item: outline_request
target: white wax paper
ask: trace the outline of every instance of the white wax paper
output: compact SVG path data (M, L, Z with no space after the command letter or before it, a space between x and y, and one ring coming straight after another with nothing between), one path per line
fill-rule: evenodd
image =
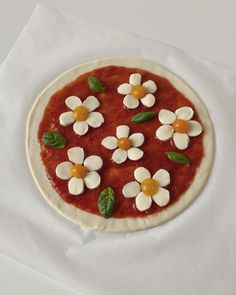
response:
M235 294L236 286L236 133L236 71L232 69L207 61L161 43L129 34L116 31L59 12L42 6L38 6L17 41L14 47L0 69L0 221L0 251L41 272L74 288L84 294L119 295L168 294L183 295ZM62 218L42 198L32 178L27 164L25 152L25 128L27 115L37 95L52 80L70 67L98 58L113 56L135 56L153 60L165 66L187 81L202 98L209 110L215 128L216 140L216 158L208 185L194 203L183 213L171 221L159 227L130 234L111 234L83 229Z

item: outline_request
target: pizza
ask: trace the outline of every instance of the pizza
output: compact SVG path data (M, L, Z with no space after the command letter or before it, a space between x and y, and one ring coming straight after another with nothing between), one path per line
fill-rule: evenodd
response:
M214 156L214 137L212 124L207 110L199 96L181 78L155 62L137 58L113 58L99 60L80 65L67 71L51 83L37 98L30 112L27 123L26 145L28 162L35 181L42 194L52 207L69 220L83 226L98 230L114 232L129 232L154 227L173 218L187 207L199 194L206 183L211 170Z

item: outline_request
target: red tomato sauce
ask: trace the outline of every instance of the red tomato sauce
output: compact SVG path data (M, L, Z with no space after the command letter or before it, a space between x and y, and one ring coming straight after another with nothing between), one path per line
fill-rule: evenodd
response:
M161 125L157 116L150 120L139 124L132 123L131 118L134 114L145 111L154 111L158 113L163 108L173 111L183 106L189 106L195 110L194 105L166 79L141 69L112 66L107 66L84 74L62 88L52 96L46 108L38 130L38 137L41 147L41 157L48 177L52 185L64 201L68 202L81 209L94 214L100 215L97 203L99 193L110 185L116 193L116 204L112 217L118 218L146 216L160 211L176 202L191 184L203 157L203 138L202 134L191 139L188 149L182 152L175 147L172 141L162 142L155 137L156 130ZM84 147L85 157L98 154L103 160L103 166L99 173L101 177L101 185L96 189L92 190L86 189L82 195L76 196L69 194L67 185L68 181L59 179L55 173L56 166L61 162L68 161L67 150L76 146ZM152 175L160 168L168 170L171 177L171 183L166 187L170 192L171 202L165 207L160 207L153 202L152 207L145 212L138 211L135 206L135 198L125 198L122 193L122 189L125 184L134 180L134 170L138 167L146 167ZM88 133L82 136L75 134L71 125L63 128L59 123L59 116L68 110L64 100L71 95L77 96L84 100L90 95L96 96L102 105L96 110L104 115L105 123L99 128L89 128ZM118 125L130 125L130 133L142 132L145 137L145 143L140 147L144 152L143 158L137 161L126 160L123 164L115 164L111 159L113 151L107 149L101 145L101 141L107 136L115 136ZM130 74L138 72L142 75L142 82L149 80L154 80L158 88L154 94L156 98L156 104L151 108L147 108L140 103L139 107L133 110L124 108L123 103L124 95L117 94L117 88L120 84L128 82ZM67 138L67 146L63 149L56 149L42 144L41 140L43 132L57 130ZM189 158L192 163L189 167L170 161L164 153L168 151L181 152ZM89 76L99 77L106 89L104 93L95 93L89 89L87 82ZM199 117L195 111L193 119L200 122Z

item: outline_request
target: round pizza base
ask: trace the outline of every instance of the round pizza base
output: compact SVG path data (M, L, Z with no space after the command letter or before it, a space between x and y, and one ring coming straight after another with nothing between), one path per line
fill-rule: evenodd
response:
M120 57L118 58L110 58L92 61L88 63L80 65L69 70L64 73L43 90L34 103L28 117L26 133L26 150L28 162L35 181L41 193L53 208L66 218L75 223L92 229L113 232L130 232L150 228L156 226L173 218L189 206L201 191L206 183L212 167L214 155L214 136L213 127L207 109L198 95L181 79L173 73L155 62L138 58ZM106 219L100 216L86 212L64 201L54 189L51 185L46 173L40 157L40 145L37 138L38 128L42 118L45 109L52 95L67 84L75 79L80 75L95 69L110 65L140 68L146 70L163 77L167 78L172 84L172 85L182 93L193 103L202 123L204 132L203 136L204 156L198 169L191 185L178 201L157 213L143 217L112 218Z

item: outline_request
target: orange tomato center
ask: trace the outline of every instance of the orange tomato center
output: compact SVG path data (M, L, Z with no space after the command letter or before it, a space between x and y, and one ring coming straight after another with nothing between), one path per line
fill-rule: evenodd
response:
M156 194L158 191L159 186L157 181L153 179L149 178L145 179L141 182L141 189L144 195L148 196L152 196Z
M132 87L131 93L134 98L139 99L143 98L146 94L147 92L145 87L140 85L136 85Z
M85 107L83 106L79 106L75 108L73 112L73 119L77 121L84 121L88 118L89 112L89 110Z
M178 119L177 119L173 122L172 126L175 132L182 133L187 133L189 128L188 123L186 120Z
M118 140L117 144L119 148L123 150L127 150L131 148L132 144L131 140L128 138L123 137L123 138L118 139Z
M86 176L87 172L87 168L79 164L74 164L71 168L71 173L72 177L80 178L84 178Z

